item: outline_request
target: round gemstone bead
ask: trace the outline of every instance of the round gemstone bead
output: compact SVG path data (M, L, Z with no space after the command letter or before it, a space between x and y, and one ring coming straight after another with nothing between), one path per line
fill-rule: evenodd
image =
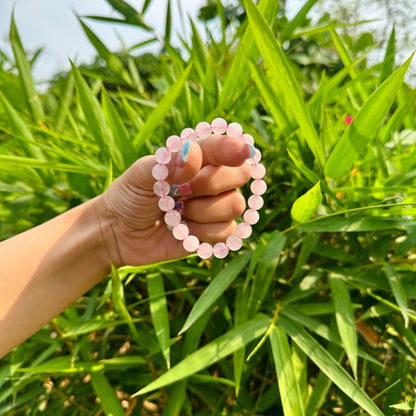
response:
M169 173L167 166L160 164L156 164L152 169L152 175L154 179L158 180L162 180L166 179Z
M171 227L175 227L177 225L181 222L181 216L179 212L175 210L171 210L171 211L165 213L164 219L166 224Z
M250 188L254 195L261 195L265 193L267 189L267 185L265 181L261 179L257 179L251 183Z
M230 250L235 251L239 250L242 246L242 239L236 235L231 235L227 238L226 243L227 246Z
M172 152L177 152L181 149L182 145L180 137L176 135L173 135L169 137L166 142L166 147Z
M183 248L189 252L193 252L197 250L199 246L199 241L197 237L192 235L190 235L184 239L183 242Z
M244 213L243 217L246 223L251 225L256 224L259 220L259 214L256 210L250 209Z
M227 135L230 136L238 138L241 136L242 136L242 128L240 124L235 122L233 122L229 124L227 130Z
M182 141L182 142L190 140L196 140L197 135L196 134L195 130L194 130L191 128L187 128L183 129L180 136Z
M169 184L165 181L157 180L159 181L156 181L153 187L153 189L156 195L160 197L163 197L169 194L170 188Z
M222 134L226 131L227 127L227 122L222 118L217 118L213 120L211 124L212 131L216 134Z
M207 259L211 257L213 254L213 249L210 243L201 243L198 248L197 250L197 254L203 259Z
M262 208L264 204L264 201L262 197L258 195L251 195L248 200L248 204L250 208L254 210L258 210Z
M208 123L203 121L203 122L198 123L195 129L196 135L201 138L207 138L211 135L212 131L211 125Z
M261 164L255 164L257 165L250 166L250 174L253 179L260 179L264 177L266 172L265 167Z
M225 258L228 254L229 250L226 244L221 242L218 243L213 246L213 253L215 257L220 258Z
M158 163L163 164L167 164L171 159L171 154L169 150L167 148L161 147L155 153L155 158Z
M251 235L252 231L252 226L246 223L241 223L237 225L236 234L238 237L243 238L241 239L247 238Z
M183 240L188 237L189 233L189 229L187 225L183 223L178 223L180 224L175 225L173 229L173 236L178 240Z
M169 196L164 197L160 198L158 203L159 207L162 211L169 211L173 209L175 205L175 202L173 198Z
M260 151L261 150L255 149L255 155L253 159L258 163L258 161L259 163L262 157L262 155Z
M243 135L242 133L242 138L245 143L248 143L254 145L254 139L251 134L244 133Z

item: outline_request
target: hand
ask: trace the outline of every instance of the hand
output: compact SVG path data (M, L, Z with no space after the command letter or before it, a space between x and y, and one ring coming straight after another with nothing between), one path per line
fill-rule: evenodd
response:
M242 215L245 208L245 198L235 189L244 185L250 178L248 166L244 161L250 156L250 147L239 140L228 136L212 135L210 138L192 142L185 162L182 167L178 166L176 154L172 154L172 160L168 165L169 175L166 181L171 185L189 182L192 193L184 202L185 217L191 234L197 236L201 242L225 242L226 238L235 232L236 224L234 219ZM96 211L100 221L111 261L118 267L124 265L141 265L183 257L189 254L182 246L182 242L175 239L163 220L164 213L158 207L158 198L153 192L154 179L151 172L156 163L153 156L147 156L138 160L97 199Z

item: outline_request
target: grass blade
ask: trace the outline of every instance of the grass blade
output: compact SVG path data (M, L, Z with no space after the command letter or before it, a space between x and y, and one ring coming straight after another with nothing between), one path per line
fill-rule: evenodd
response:
M244 0L244 3L254 38L265 63L265 67L269 70L271 81L274 86L274 90L282 92L285 99L285 104L292 117L296 119L298 123L301 136L308 145L320 166L324 165L325 158L323 145L317 134L309 113L302 96L301 90L293 73L293 69L289 64L284 54L282 49L265 19L256 6L251 0Z
M106 377L102 373L96 372L92 372L88 374L90 374L91 378L91 382L95 392L100 400L100 405L104 411L106 415L113 416L125 416L124 411L117 396Z
M301 416L305 414L299 386L297 381L295 375L290 348L286 334L282 328L274 326L271 331L269 337L272 349L273 358L274 360L283 410L285 416Z
M297 28L302 26L305 20L308 13L318 0L307 0L301 8L293 19L286 25L282 31L280 36L282 41L288 39Z
M339 334L351 366L355 378L357 378L358 354L358 338L354 318L352 305L349 292L345 283L341 276L334 273L331 273L329 277L329 282L331 290L333 303L335 310L335 316Z
M238 327L221 336L198 350L187 357L166 373L161 376L156 380L134 394L134 396L142 395L181 380L217 362L236 351L255 339L263 335L270 326L270 318L260 314Z
M346 371L325 349L322 345L317 342L306 330L286 317L280 317L277 323L283 328L285 332L289 334L293 340L305 353L327 376L330 379L347 395L365 410L370 416L384 416L380 410L368 396Z
M394 25L391 31L387 45L386 51L382 65L381 71L380 73L379 84L382 84L393 72L394 68L396 51L395 40L395 28Z
M235 258L223 269L218 273L196 302L187 318L185 323L179 333L180 336L191 327L208 309L212 307L214 303L223 293L239 274L247 264L251 257L251 255L248 251L246 254Z
M325 166L325 173L327 177L336 177L348 171L369 142L375 135L377 131L387 114L392 104L406 72L413 57L413 53L410 58L400 67L379 87L373 93L364 104L335 146L331 153Z
M154 329L163 355L168 369L170 368L170 332L168 311L163 279L160 273L155 273L147 276L147 287L150 300L150 312L151 312Z

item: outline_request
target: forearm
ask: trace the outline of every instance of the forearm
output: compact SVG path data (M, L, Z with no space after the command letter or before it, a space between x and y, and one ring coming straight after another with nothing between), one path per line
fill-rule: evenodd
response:
M0 358L47 323L108 274L111 262L109 251L105 246L105 241L112 240L105 233L111 233L111 229L100 224L95 212L96 199L79 206L33 229L0 243Z

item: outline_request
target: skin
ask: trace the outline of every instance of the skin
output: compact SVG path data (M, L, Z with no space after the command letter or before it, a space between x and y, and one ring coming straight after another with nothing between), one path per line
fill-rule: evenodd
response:
M33 334L74 302L83 294L108 275L112 263L116 266L150 264L182 257L188 254L167 228L163 220L163 214L158 207L158 198L153 191L154 180L150 171L156 163L153 156L147 156L138 160L101 195L41 225L0 243L0 288L0 358ZM168 167L170 174L166 180L172 185L190 182L193 194L185 200L185 214L191 234L196 235L201 241L214 242L225 241L227 237L235 232L236 224L233 220L242 214L245 208L245 201L237 189L249 180L248 164L244 163L250 153L250 149L238 139L224 136L213 136L208 139L192 142L185 164L181 167L177 166L175 153Z

